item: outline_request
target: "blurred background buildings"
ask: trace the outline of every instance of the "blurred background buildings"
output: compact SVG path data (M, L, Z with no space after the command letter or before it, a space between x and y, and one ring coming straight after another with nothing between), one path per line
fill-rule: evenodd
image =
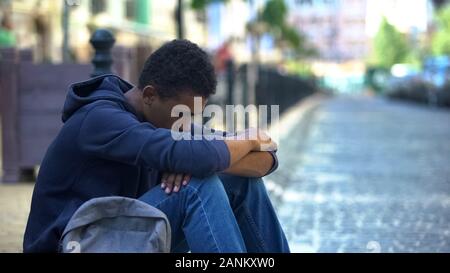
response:
M431 54L431 41L437 26L434 6L444 1L416 0L244 0L211 1L207 0L115 0L0 0L0 16L11 36L3 35L4 45L13 43L20 48L33 48L36 61L56 63L69 60L79 62L88 62L92 53L88 40L93 30L103 26L114 31L119 45L157 47L166 41L182 36L195 42L212 53L227 43L236 63L247 63L255 60L281 67L289 72L317 76L324 85L340 92L351 93L364 91L367 68L378 64L374 58L376 36L384 19L408 44L408 50L415 53L399 63L411 63L421 66L427 51ZM273 28L282 21L285 26Z

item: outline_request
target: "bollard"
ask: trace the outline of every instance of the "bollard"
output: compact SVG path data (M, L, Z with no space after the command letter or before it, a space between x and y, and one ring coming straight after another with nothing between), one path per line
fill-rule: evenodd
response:
M91 77L95 77L107 74L113 74L111 69L113 61L112 58L111 50L115 42L114 35L109 30L103 29L99 29L95 31L90 40L90 42L93 47L95 51L94 56L92 60L92 64L94 65L94 71L91 75Z
M234 97L235 77L235 69L234 60L230 59L226 61L226 78L227 92L226 105L233 105L234 103L233 99Z

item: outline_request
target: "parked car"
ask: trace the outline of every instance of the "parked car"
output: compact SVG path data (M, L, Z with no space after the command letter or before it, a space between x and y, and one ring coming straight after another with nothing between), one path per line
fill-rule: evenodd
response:
M423 70L421 73L412 71L408 71L405 67L399 66L394 66L391 72L392 76L389 80L386 86L386 95L391 98L418 102L438 106L450 106L450 58L445 56L444 56L426 58L423 65Z
M436 57L429 57L425 59L423 66L423 72L422 74L424 81L428 83L437 88L443 88L446 83L450 81L450 56L438 56Z

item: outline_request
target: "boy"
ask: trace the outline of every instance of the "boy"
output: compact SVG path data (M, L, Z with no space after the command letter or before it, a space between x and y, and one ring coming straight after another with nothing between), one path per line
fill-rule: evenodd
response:
M277 147L269 138L259 138L252 140L238 140L229 138L209 140L174 140L170 129L177 118L171 117L172 108L177 105L186 105L193 113L194 97L202 97L204 106L209 96L214 93L217 84L213 68L206 54L197 45L185 40L175 40L166 44L149 57L141 74L138 87L134 87L116 76L109 75L96 78L71 86L64 106L62 119L65 124L50 146L42 163L33 195L32 204L24 239L24 252L56 252L62 232L73 214L82 204L93 198L108 196L122 196L141 200L159 209L167 215L172 229L172 252L289 252L288 244L260 178L276 169L277 160L273 152L261 151L261 145Z

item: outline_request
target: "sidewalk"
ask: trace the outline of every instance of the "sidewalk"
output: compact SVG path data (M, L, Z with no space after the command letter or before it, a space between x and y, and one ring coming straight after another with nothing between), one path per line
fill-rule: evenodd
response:
M34 185L35 184L20 184L16 185L0 184L0 253L9 252L22 252L22 241L31 201L31 197Z
M293 252L450 252L450 111L412 104L395 102L378 98L356 97L336 97L323 103L295 126L281 142L279 151L280 169L265 180L271 189L272 199Z

